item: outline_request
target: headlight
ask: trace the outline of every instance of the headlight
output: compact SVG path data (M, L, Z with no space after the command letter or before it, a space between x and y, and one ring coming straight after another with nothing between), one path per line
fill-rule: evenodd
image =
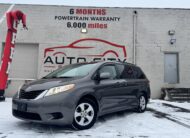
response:
M70 84L68 85L67 85L56 87L49 89L45 95L46 96L48 96L60 93L60 92L64 92L70 90L74 88L75 84Z

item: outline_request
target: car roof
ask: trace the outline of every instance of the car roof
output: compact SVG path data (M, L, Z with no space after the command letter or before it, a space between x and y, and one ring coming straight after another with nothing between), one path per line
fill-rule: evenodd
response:
M116 61L102 61L99 63L116 63L117 65L117 63L125 65L135 66L138 67L136 65L128 62L124 62Z

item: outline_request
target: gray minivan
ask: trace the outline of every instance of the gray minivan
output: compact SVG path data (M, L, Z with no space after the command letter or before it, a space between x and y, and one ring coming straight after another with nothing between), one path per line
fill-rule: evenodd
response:
M145 75L139 67L135 65L128 63L114 62L104 61L102 62L82 63L67 65L49 74L41 79L30 82L25 84L19 89L17 94L13 98L12 111L14 116L23 120L24 120L49 124L66 125L71 125L77 129L87 129L93 126L96 121L97 117L110 113L116 112L128 109L134 109L139 112L145 112L147 103L150 97L150 89L149 82Z

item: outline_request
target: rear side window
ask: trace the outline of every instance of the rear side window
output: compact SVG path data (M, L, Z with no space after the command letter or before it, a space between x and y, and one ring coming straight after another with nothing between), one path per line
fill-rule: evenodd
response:
M134 73L135 80L136 79L145 79L146 77L142 71L139 67L133 67Z
M115 79L117 75L116 70L114 65L106 65L102 67L101 68L99 71L99 73L107 72L110 73L111 77L110 75L110 79Z
M130 79L134 79L134 72L131 66L127 65L124 65L118 64L117 67L119 74L119 78Z

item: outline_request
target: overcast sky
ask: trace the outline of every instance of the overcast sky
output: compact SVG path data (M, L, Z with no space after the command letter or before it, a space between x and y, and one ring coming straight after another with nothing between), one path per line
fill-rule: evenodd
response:
M190 0L0 0L0 3L7 3L26 4L34 4L53 5L62 5L79 6L91 6L116 7L141 7L160 8L190 8Z

